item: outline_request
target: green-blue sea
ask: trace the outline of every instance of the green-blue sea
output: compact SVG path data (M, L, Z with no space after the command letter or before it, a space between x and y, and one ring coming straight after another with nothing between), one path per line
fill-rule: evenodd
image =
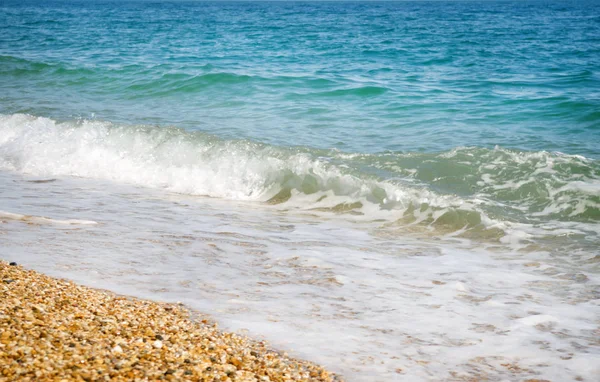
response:
M433 380L596 380L600 372L600 8L599 1L358 1L354 2L139 0L0 0L0 258L83 283L141 297L178 301L215 316L226 328L269 340L275 348L318 362L350 381Z

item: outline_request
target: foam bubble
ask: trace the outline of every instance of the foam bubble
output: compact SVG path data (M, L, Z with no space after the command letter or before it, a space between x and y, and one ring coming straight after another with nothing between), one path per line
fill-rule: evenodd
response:
M58 219L54 219L41 216L26 215L4 211L0 211L0 219L14 220L18 221L22 221L31 224L46 224L69 225L95 225L99 223L91 220L69 219L64 220Z

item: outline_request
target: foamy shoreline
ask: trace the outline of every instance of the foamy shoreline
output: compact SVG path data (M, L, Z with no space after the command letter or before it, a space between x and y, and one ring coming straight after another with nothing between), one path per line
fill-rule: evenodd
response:
M258 342L236 334L218 331L217 325L204 320L192 320L190 311L180 305L148 301L116 295L110 292L81 286L66 280L58 279L0 261L1 290L0 307L0 381L18 380L22 381L65 380L81 381L104 380L136 380L253 381L332 381L341 379L313 363L288 358L287 354L273 351L263 342Z

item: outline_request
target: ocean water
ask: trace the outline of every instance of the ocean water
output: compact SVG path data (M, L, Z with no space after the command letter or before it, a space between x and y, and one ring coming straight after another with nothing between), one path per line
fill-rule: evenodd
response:
M290 354L323 364L349 381L525 380L530 379L597 381L600 368L600 3L592 1L250 2L150 1L6 1L0 2L0 257L48 273L124 294L180 302L214 316L224 328L262 338Z

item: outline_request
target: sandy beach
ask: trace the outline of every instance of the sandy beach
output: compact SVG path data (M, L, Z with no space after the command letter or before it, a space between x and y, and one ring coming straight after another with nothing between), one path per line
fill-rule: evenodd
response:
M216 324L191 312L181 305L147 301L115 295L110 292L83 287L66 280L56 279L0 260L1 297L0 303L0 381L99 381L103 380L124 381L175 380L206 381L334 381L340 378L311 363L290 358L285 354L269 349L268 345L233 333L220 332Z

